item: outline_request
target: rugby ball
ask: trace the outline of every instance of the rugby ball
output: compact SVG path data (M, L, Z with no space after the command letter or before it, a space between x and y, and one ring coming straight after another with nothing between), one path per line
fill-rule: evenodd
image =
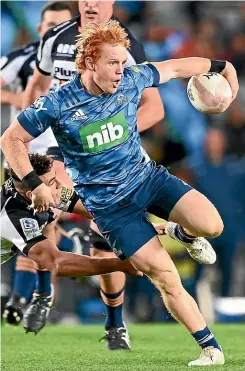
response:
M228 82L221 74L217 73L210 72L191 77L188 83L187 90L187 94L189 99L191 103L195 108L201 112L208 114L214 114L224 112L229 106L231 102L232 95L232 91L230 86Z

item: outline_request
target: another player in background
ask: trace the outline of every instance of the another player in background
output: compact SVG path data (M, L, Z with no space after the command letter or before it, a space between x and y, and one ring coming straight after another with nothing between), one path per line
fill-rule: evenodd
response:
M40 41L36 41L27 45L20 49L16 50L1 58L0 80L1 86L1 104L10 104L11 122L19 114L23 104L23 93L27 85L33 74L33 70L35 65L36 56ZM21 254L17 256L12 295L6 305L4 316L9 323L18 324L22 317L25 308L31 297L37 281L37 290L45 294L49 297L51 293L50 278L50 272L38 270L38 277L36 277L36 265L34 261ZM65 2L49 2L42 10L40 24L36 27L41 37L52 27L72 18L72 13L70 8ZM39 138L30 143L30 149L44 154L50 145L58 145L50 128ZM60 81L56 79L50 79L51 88L57 87ZM6 86L11 90L5 90Z
M57 275L68 277L79 277L85 275L94 275L121 270L128 273L137 274L137 272L129 262L121 263L119 259L108 259L92 258L59 251L57 247L51 240L47 239L45 230L49 224L53 223L58 214L52 210L37 212L31 205L31 190L26 186L25 182L20 181L11 168L10 171L10 177L2 187L1 192L1 262L4 262L19 250L36 262L40 267L45 268ZM57 201L58 208L70 212L75 212L86 217L92 218L84 207L75 191L61 184L55 173L53 166L53 160L48 156L35 153L29 155L30 162L37 173L45 184L49 187ZM23 319L24 328L28 331L37 332L41 330L45 325L51 304L51 298L47 295L46 291L40 291L33 297L33 306L35 306L41 326L34 321L33 324L28 315L28 308Z
M75 72L75 55L76 57L75 45L77 37L85 25L90 21L98 23L103 23L113 18L113 7L114 1L78 1L80 15L72 20L50 30L43 37L37 56L36 66L33 77L30 81L25 92L23 109L34 101L40 91L45 93L49 85L53 75L62 82L70 80ZM106 319L105 322L105 338L108 342L108 348L112 350L117 349L130 349L130 344L128 335L124 325L122 313L124 298L125 275L121 272L118 272L101 276L100 279L101 296L105 304ZM138 125L140 131L145 130L154 125L162 119L164 115L163 105L157 88L149 88L143 92L137 113ZM123 25L127 31L131 43L131 47L128 51L127 65L146 62L146 57L142 45L136 40L128 29ZM105 257L114 255L108 243L101 236L96 233L92 233L91 239L94 249L91 249L91 255ZM60 179L66 184L70 184L65 177L64 166L61 152L58 146L53 146L46 152L54 158L54 165ZM74 123L79 122L83 117L82 109L73 117ZM96 231L96 225L92 226Z
M66 166L73 171L73 180L76 185L76 189L87 210L91 213L100 230L110 243L113 249L122 260L129 258L133 265L149 277L161 293L168 309L193 337L203 350L197 360L189 362L189 366L201 366L224 364L224 356L221 348L214 336L207 326L195 302L182 286L178 272L171 259L156 237L156 232L147 219L145 213L150 206L157 206L156 215L171 220L167 232L174 238L182 242L200 262L214 262L215 254L210 244L202 236L215 238L223 231L223 223L216 209L208 199L185 183L173 176L163 167L159 167L150 159L142 148L138 131L136 113L141 94L144 89L175 78L187 78L198 74L210 72L219 72L227 79L232 89L232 101L236 96L239 88L235 68L228 62L195 57L134 66L125 69L127 50L130 44L126 33L115 20L104 25L88 24L85 28L78 43L78 53L76 59L77 72L72 80L54 92L49 93L19 115L17 119L4 134L2 138L2 148L7 159L19 178L32 187L32 201L37 210L47 210L56 203L50 190L35 173L31 164L24 144L40 134L51 126L55 134L65 159ZM83 116L78 123L74 123L73 119L82 108Z

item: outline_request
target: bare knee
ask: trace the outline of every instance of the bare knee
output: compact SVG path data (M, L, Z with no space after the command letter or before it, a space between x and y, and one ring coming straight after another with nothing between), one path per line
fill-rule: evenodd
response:
M219 217L217 217L212 220L208 220L207 224L206 222L204 228L204 232L203 236L206 237L211 238L215 238L217 237L223 232L224 226L222 219Z

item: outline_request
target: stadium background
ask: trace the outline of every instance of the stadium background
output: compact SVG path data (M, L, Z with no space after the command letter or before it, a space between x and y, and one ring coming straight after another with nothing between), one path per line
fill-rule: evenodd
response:
M173 258L178 268L185 286L198 300L205 317L209 321L237 321L245 319L245 311L239 303L245 295L245 269L244 265L245 251L245 107L245 3L233 1L228 2L180 1L116 1L114 14L125 23L142 42L149 60L158 61L177 57L200 56L216 59L227 59L233 63L237 70L240 84L240 91L237 99L224 115L206 116L196 111L190 104L186 97L186 81L172 81L160 86L159 90L165 107L165 117L163 121L142 135L143 144L153 159L166 166L184 180L194 185L213 200L225 222L225 231L214 243L218 257L218 262L215 266L205 267L196 264L180 245L163 236L163 242ZM103 323L103 304L100 298L96 277L79 281L64 279L59 280L59 294L55 309L51 313L50 320L54 323ZM42 1L1 1L1 56L5 55L14 49L38 38L36 27L40 19L40 10L46 2ZM127 281L125 319L132 322L164 321L173 321L165 310L164 312L159 294L145 278L128 277ZM3 266L2 272L2 299L7 296L11 288L13 261ZM9 125L9 108L4 106L1 113L2 131ZM86 222L73 217L63 221L63 226L68 229ZM60 245L62 249L73 249L71 242L63 238ZM70 4L77 13L76 1L71 1Z

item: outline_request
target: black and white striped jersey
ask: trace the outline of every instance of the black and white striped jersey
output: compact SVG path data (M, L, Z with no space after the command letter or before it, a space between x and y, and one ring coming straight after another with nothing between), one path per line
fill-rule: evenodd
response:
M21 48L10 53L6 56L3 56L0 61L0 75L1 77L12 92L20 92L24 91L26 87L29 80L33 74L34 69L37 50L39 45L39 41L31 43L22 48ZM16 116L21 112L13 107L11 107L10 118L10 122L12 122Z
M33 71L35 64L36 53L39 45L39 41L31 43L22 48L21 48L10 53L6 56L3 56L0 61L0 71L1 78L5 81L8 86L12 87L12 90L17 91L24 91L30 78L33 74Z
M55 77L60 80L70 80L75 70L75 54L76 56L75 44L79 35L78 28L80 24L80 16L65 22L47 31L40 43L37 55L36 64L39 71L45 75L50 75L54 74ZM138 63L142 63L146 61L146 58L143 47L140 42L135 39L132 34L124 25L120 23L127 33L131 43L131 47L128 56L127 66L129 66Z
M51 211L45 212L36 212L31 206L31 202L22 197L15 189L12 178L10 178L3 184L1 191L1 263L7 260L17 251L16 247L22 252L27 255L30 248L38 242L43 240L46 238L42 233L43 228L48 224L54 221L56 217L55 213ZM13 251L13 246L15 246Z

